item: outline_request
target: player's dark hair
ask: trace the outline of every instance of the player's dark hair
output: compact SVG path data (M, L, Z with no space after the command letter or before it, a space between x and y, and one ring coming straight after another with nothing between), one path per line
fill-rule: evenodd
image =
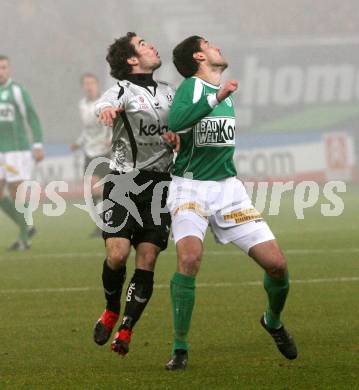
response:
M96 75L92 73L88 72L83 74L82 75L80 79L81 84L83 83L86 78L91 78L97 81L97 82L99 81Z
M5 55L0 54L0 61L5 61L3 60L9 61L9 57L8 57Z
M193 54L201 51L200 42L203 38L199 36L190 36L176 46L173 50L173 62L176 68L181 75L186 78L193 76L197 72L198 68L198 62L193 58Z
M108 52L106 59L109 64L111 69L110 74L115 78L119 80L123 80L131 73L132 67L127 61L130 58L137 55L134 45L131 43L131 39L138 35L134 32L128 32L126 35L115 40L115 42L109 47Z

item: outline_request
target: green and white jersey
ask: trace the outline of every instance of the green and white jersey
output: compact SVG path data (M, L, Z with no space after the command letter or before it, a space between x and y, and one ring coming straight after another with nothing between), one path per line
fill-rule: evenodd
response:
M218 181L230 177L237 176L233 158L235 147L235 117L233 103L231 96L218 104L215 94L219 88L196 77L191 77L183 81L176 92L169 116L169 129L179 134L181 138L180 150L176 159L173 174L177 176L184 176L198 180Z
M9 79L4 85L0 85L0 152L22 151L31 149L26 127L26 121L32 130L32 140L34 145L42 143L42 129L39 120L27 91L23 87Z

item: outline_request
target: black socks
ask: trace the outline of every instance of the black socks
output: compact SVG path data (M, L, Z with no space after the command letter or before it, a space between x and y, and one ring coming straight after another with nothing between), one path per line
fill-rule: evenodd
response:
M132 329L140 317L147 304L151 297L153 291L154 275L153 271L149 271L138 269L136 269L134 274L129 284L126 295L126 304L122 323L121 328L125 328Z
M106 308L111 311L116 313L120 313L120 305L122 290L123 285L126 278L126 266L121 267L117 270L112 270L108 265L105 259L103 266L102 278L105 295L107 303Z

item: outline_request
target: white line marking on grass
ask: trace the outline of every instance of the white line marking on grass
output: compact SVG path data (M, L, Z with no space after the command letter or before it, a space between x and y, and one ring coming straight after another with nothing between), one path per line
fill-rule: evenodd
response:
M337 253L357 253L359 252L359 248L328 248L326 249L315 248L311 249L292 249L284 250L285 253L292 254L311 254L309 253L317 254L328 253L326 254Z
M84 257L93 258L95 257L102 258L106 257L104 252L68 252L62 253L55 252L57 253L47 253L23 255L14 255L0 256L0 262L7 261L22 260L33 260L45 258L54 259L58 260L72 258L86 258ZM324 248L302 249L304 248L297 249L293 248L289 249L283 250L285 254L305 255L310 254L328 254L353 253L359 253L359 248ZM204 250L204 258L210 256L244 254L240 249L236 250ZM166 251L160 256L174 256L177 254L173 251ZM130 256L134 256L132 252Z
M105 252L98 253L94 252L67 252L61 253L57 252L55 253L50 253L28 254L29 255L21 254L16 254L8 255L4 256L4 255L0 256L0 261L4 261L9 260L7 261L22 260L33 260L45 258L54 259L66 259L75 257L76 258L82 258L87 257L91 258L96 257L105 258Z
M322 249L324 248L302 249L296 249L285 249L282 251L286 254L296 254L300 255L315 254L347 253L359 253L359 248L330 248ZM203 257L209 256L224 255L234 255L239 253L244 254L239 248L238 250L216 251L217 250L209 251L204 250ZM176 253L170 252L164 253L172 255Z
M100 288L86 287L71 287L67 288L66 287L62 288L46 288L24 289L14 289L0 290L0 294L25 293L55 293L80 292L84 292L96 290L100 290Z
M96 287L71 287L67 288L46 288L24 289L6 289L0 290L0 294L35 293L64 293L96 291L102 290L102 288ZM336 283L359 282L359 276L357 277L348 277L328 278L306 279L291 280L291 284L307 284L330 283ZM196 286L198 288L216 288L231 287L254 286L258 286L262 285L263 281L247 281L249 282L233 283L222 282L214 283L197 283ZM157 289L169 289L169 283L167 284L158 284L154 286Z

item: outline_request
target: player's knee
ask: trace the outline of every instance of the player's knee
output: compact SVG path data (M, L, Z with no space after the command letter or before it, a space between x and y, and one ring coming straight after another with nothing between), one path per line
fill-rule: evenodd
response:
M12 198L14 201L16 198L17 191L13 189L10 189L10 187L8 192L11 199Z
M10 197L15 200L17 195L17 191L20 184L20 182L17 182L13 183L9 183L8 186L8 192Z
M187 253L185 254L181 254L179 257L179 266L180 272L181 272L188 275L194 275L198 272L200 264L200 257L195 254L191 253Z
M280 278L284 277L287 272L287 264L286 260L284 256L280 251L273 259L271 266L266 270L269 275L273 278Z
M145 252L147 253L142 253L137 263L141 266L141 268L146 270L153 271L154 270L157 257L157 253L153 252Z
M109 266L113 269L117 269L125 265L127 260L127 255L123 253L120 249L114 248L113 248L108 252L107 257L107 261Z

